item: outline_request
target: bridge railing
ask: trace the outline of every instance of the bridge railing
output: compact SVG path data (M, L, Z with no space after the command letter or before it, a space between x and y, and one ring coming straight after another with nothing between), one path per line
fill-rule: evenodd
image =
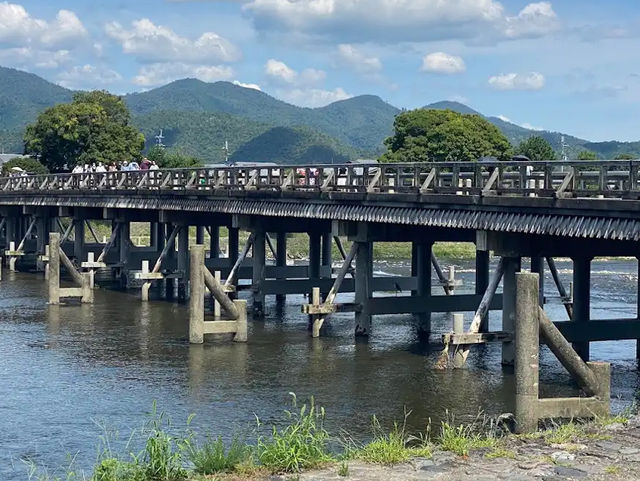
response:
M640 191L640 161L592 161L572 162L550 161L546 162L458 162L391 164L359 164L295 166L208 167L184 169L121 171L114 172L15 176L0 178L0 192L104 190L146 191L185 190L218 192L231 191L308 191L312 192L440 194L463 195L507 195L552 197L556 196L638 198Z

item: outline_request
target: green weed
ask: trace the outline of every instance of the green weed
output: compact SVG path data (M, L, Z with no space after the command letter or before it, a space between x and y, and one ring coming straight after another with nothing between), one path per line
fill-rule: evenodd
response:
M219 437L215 439L209 439L201 446L188 441L185 446L189 460L193 463L195 472L201 474L213 474L223 472L234 472L239 465L246 465L251 462L252 450L247 444L238 437L234 437L231 442L227 450L222 439Z
M483 419L480 413L473 423L466 425L455 425L455 419L447 413L447 421L442 421L439 437L437 441L442 450L452 452L462 456L468 456L471 450L485 448L496 448L498 445L498 440L492 432L485 429L485 422L478 422Z
M284 428L278 429L273 425L270 436L259 436L257 446L257 455L262 465L274 472L299 472L303 469L314 467L333 460L327 448L329 436L323 425L325 415L324 408L317 408L312 397L309 406L304 405L297 411L285 411L287 422ZM297 409L297 400L295 394L291 393L293 409ZM261 426L259 418L257 426Z
M349 467L346 461L344 461L339 465L337 473L341 477L347 477L349 474Z

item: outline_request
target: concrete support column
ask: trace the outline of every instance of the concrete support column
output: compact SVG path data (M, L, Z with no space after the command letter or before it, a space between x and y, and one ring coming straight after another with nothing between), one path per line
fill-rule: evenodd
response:
M160 228L160 224L156 222L150 222L150 245L153 249L157 251L161 251L162 247L159 248Z
M321 264L323 271L320 277L331 279L332 277L332 255L333 237L331 232L326 232L322 234L322 255ZM321 292L322 298L326 298L329 292L328 290Z
M544 307L544 257L536 256L531 258L531 272L539 274L539 303L540 307Z
M503 257L504 270L503 281L503 300L502 323L502 330L513 334L515 327L516 291L516 274L520 269L521 258L517 257ZM504 342L502 346L502 365L513 365L515 355L513 342Z
M37 233L37 244L36 253L38 257L45 254L46 247L49 243L49 238L51 222L49 217L38 217L36 225ZM39 259L37 262L37 271L44 271L44 265Z
M228 227L228 248L229 268L232 268L237 261L239 256L239 228Z
M74 240L74 257L78 263L87 260L83 257L85 256L85 221L82 219L77 219L73 218Z
M483 295L487 289L489 284L490 268L490 252L486 250L476 250L475 267L475 293L478 295ZM481 319L480 332L488 332L488 314Z
M220 235L219 237L220 230L219 226L213 225L209 227L211 232L210 237L210 253L209 255L210 259L218 259L220 256Z
M416 244L416 263L417 287L417 295L426 299L424 303L425 312L418 314L418 335L428 337L431 332L431 313L430 309L432 284L432 271L431 256L433 244L430 242L421 242Z
M49 304L56 305L60 303L60 256L59 252L60 244L60 233L51 233L50 236L49 263L48 292Z
M418 243L412 241L411 248L412 246L411 255L411 277L416 278L418 271ZM418 295L418 290L413 290L410 294L414 296Z
M362 306L361 310L355 314L355 336L368 336L371 328L371 315L368 306L368 300L371 295L373 272L373 247L371 242L367 241L358 241L357 248L355 276L355 302Z
M266 232L262 229L254 230L253 259L252 280L253 302L253 316L259 318L264 317L264 305L265 297L262 285L265 275L266 251L265 252L266 238Z
M178 235L177 269L181 273L181 277L178 280L178 298L179 302L185 302L188 297L189 262L189 225L183 225L180 229Z
M199 244L192 247L190 251L190 287L191 293L189 303L189 339L191 344L202 344L204 341L204 295L205 291L204 278L204 266L205 254L204 247Z
M287 263L287 237L286 232L276 232L276 265L278 268L282 268L286 267ZM281 303L286 300L286 294L278 294L276 297L276 302ZM286 276L279 273L276 279L282 280L286 280Z
M584 329L589 329L587 324L590 319L590 275L591 257L576 257L571 260L573 260L573 279L574 289L573 312L573 321L583 323ZM573 343L574 350L585 362L589 360L590 354L590 347L589 342Z
M200 225L196 226L196 244L199 245L204 245L204 239L205 227Z
M119 257L119 264L121 265L120 278L120 287L124 289L127 287L128 257L130 246L130 226L129 222L121 222L119 228L118 235Z
M536 432L538 425L539 368L539 344L538 297L538 275L530 273L517 273L516 278L515 332L515 364L514 368L516 385L515 413L516 429L517 433Z
M321 257L321 236L318 232L313 232L309 234L309 277L312 279L317 279L320 277Z

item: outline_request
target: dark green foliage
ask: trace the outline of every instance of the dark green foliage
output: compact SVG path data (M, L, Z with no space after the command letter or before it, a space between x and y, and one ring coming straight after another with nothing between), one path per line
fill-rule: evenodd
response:
M32 174L36 174L43 175L49 173L49 169L36 159L29 157L15 157L2 165L2 175L6 175L10 173L12 168L17 167L21 168L28 173Z
M598 157L596 153L592 151L588 150L583 150L578 153L577 159L580 160L597 160Z
M635 156L631 154L626 153L622 153L617 155L614 157L614 160L633 160L639 157L638 155Z
M129 125L129 115L126 107L120 98L104 92L77 93L72 102L49 108L39 115L35 123L28 126L25 133L25 152L39 157L40 161L52 171L60 171L70 169L78 163L102 162L106 164L113 162L139 160L144 143L144 137L134 128Z
M203 165L203 164L200 160L196 158L173 149L166 149L156 146L151 149L147 155L148 159L156 162L161 169L199 167Z
M254 138L267 131L271 126L228 114L218 113L167 111L159 111L133 118L133 122L143 133L147 141L147 148L150 149L155 143L155 137L162 128L164 137L164 144L185 154L203 159L209 164L223 163L225 159L223 148L226 140L231 153Z
M524 155L533 161L555 160L557 156L555 152L549 143L543 138L539 136L532 136L520 143L516 149L516 153L520 155Z
M511 147L508 141L497 128L480 116L473 114L462 114L449 110L431 110L419 109L399 114L394 122L395 134L384 141L389 151L382 156L381 161L388 162L454 161L473 161L485 156L492 156L505 161L511 157Z
M355 151L339 143L335 139L306 128L275 127L256 137L235 151L230 158L231 162L252 162L295 163L305 163L309 164L318 163L328 164L333 163L343 163L357 156Z

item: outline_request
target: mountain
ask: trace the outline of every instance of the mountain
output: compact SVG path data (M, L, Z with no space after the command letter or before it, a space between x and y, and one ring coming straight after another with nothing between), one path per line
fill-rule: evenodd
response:
M345 146L335 139L306 127L274 127L251 140L238 149L229 159L233 162L270 162L282 164L344 163L356 157L356 152L351 148Z
M257 90L244 88L228 82L207 83L192 79L184 79L144 92L129 94L124 97L132 113L132 121L145 135L149 147L159 130L163 129L165 144L211 162L220 162L223 158L222 146L228 141L231 156L237 159L241 155L248 159L292 162L318 158L320 154L328 160L376 157L382 152L384 139L392 133L394 118L401 110L372 95L364 95L333 103L321 108L306 108L294 106ZM24 126L35 120L39 112L50 106L71 100L73 92L26 72L0 67L0 152L21 152ZM596 152L600 158L612 158L621 153L628 153L640 156L640 142L593 142L564 134L569 158L586 149ZM501 130L514 145L533 135L540 135L549 141L556 151L560 151L563 134L558 132L531 130L496 117L484 116ZM427 105L423 108L448 109L467 114L482 114L459 102L443 101Z
M270 124L252 121L240 116L222 113L168 111L161 111L133 117L132 123L144 133L149 149L155 142L155 136L163 129L163 143L190 155L205 159L210 163L220 163L225 161L225 153L221 147L227 142L231 159L235 161L254 162L308 163L315 162L327 163L335 159L345 161L357 157L357 152L352 148L331 137L306 127L275 127Z
M312 109L295 106L274 98L263 92L238 86L228 82L207 83L194 79L183 79L146 92L136 93L125 96L125 101L134 115L139 115L160 110L167 110L201 112L221 112L244 117L254 121L273 125L290 127L305 126L335 138L367 155L376 155L382 151L382 141L391 134L393 119L400 110L386 103L376 96L365 95L334 103L325 107Z

